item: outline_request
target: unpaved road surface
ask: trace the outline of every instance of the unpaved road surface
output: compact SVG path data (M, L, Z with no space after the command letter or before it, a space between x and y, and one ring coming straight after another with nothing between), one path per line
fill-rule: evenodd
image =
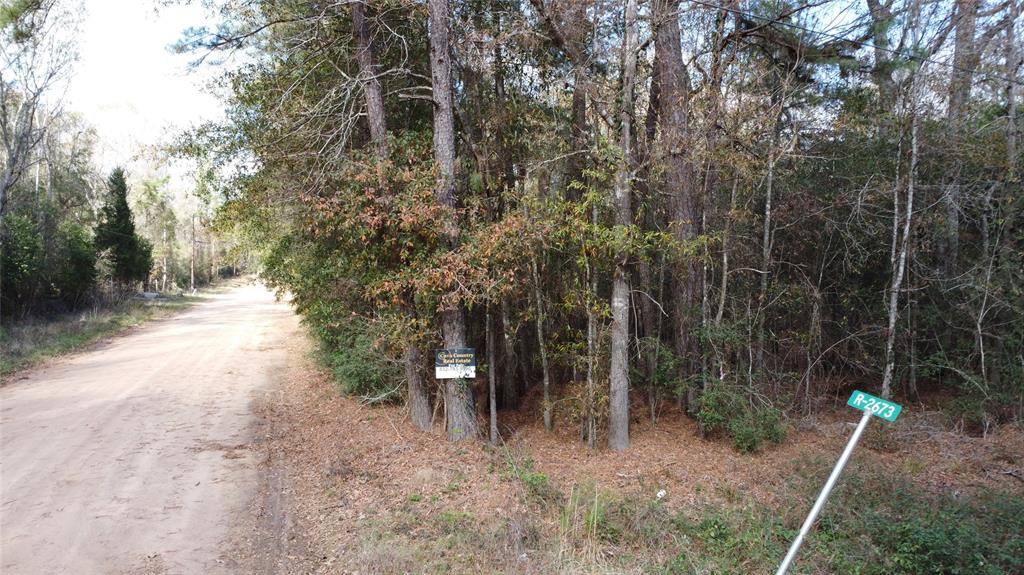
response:
M251 571L244 565L244 535L256 522L251 502L260 492L259 450L253 448L256 418L252 410L273 391L289 361L285 345L291 337L300 337L297 319L285 303L276 302L267 290L256 285L236 288L173 318L158 321L85 353L52 363L0 389L0 571L3 575L73 573L230 573Z

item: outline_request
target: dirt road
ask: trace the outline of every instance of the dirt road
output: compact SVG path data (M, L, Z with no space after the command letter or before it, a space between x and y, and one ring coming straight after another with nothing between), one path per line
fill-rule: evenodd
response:
M252 448L255 419L252 407L273 392L289 361L284 343L299 334L297 319L286 304L277 302L262 286L238 287L171 319L159 321L82 354L52 363L0 389L0 571L3 575L71 573L239 573L245 533L256 522L249 504L258 490L258 452Z

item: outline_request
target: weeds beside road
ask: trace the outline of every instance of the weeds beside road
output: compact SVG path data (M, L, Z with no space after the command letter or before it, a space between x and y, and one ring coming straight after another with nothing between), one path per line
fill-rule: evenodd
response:
M271 518L261 541L283 542L268 552L280 573L452 573L583 573L655 575L774 572L848 438L850 414L841 411L794 423L786 441L751 455L718 440L701 440L692 421L666 417L655 425L638 419L629 452L579 451L578 427L563 423L546 433L537 397L527 397L524 411L505 414L504 445L496 449L479 442L453 444L441 440L442 429L426 435L415 428L400 405L367 406L338 394L346 382L316 363L311 341L289 341L291 357L310 356L284 379L278 400L262 406L261 443L267 465L261 514ZM1006 425L983 439L945 430L941 412L923 409L908 413L895 425L866 436L799 556L793 572L873 575L959 573L992 575L1023 572L1024 487L1017 476L1024 438L1019 428Z
M166 317L181 311L203 300L202 296L173 296L154 300L129 300L108 308L84 310L55 318L43 319L33 318L15 322L0 327L0 384L6 384L12 374L35 366L48 359L75 351L108 337L151 320Z

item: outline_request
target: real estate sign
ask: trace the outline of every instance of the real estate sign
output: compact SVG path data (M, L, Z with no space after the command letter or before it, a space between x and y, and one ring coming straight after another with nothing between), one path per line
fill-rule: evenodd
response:
M460 378L471 379L476 377L476 365L475 350L470 348L435 349L435 378L440 379L456 379Z

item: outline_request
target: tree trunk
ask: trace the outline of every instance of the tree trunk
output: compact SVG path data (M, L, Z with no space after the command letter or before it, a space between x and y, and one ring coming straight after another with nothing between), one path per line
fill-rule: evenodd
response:
M357 50L357 60L359 67L359 79L364 95L367 107L367 115L371 139L381 157L387 157L387 137L384 107L380 84L377 75L377 68L369 28L366 17L366 4L361 0L356 0L351 3L353 32Z
M640 261L637 266L637 273L640 286L640 306L639 321L641 329L640 335L646 343L641 349L643 356L643 369L648 391L648 401L652 425L656 421L656 406L658 399L655 377L658 345L654 328L654 307L652 301L652 276L650 266L646 261Z
M550 376L544 327L545 321L545 314L543 304L542 293L536 258L531 258L531 269L533 278L536 309L536 316L535 321L541 358L543 389L543 418L546 431L551 431L553 426L552 402L550 395Z
M765 329L765 319L769 297L768 289L771 272L772 230L773 202L777 136L773 136L772 145L769 150L769 161L766 181L765 202L763 214L761 265L759 284L758 306L756 318L756 332L757 336L756 357L754 364L754 371L761 373L764 367ZM775 134L779 133L777 126L773 129Z
M629 446L629 308L630 290L628 272L626 266L628 254L621 253L616 256L611 303L612 317L610 387L609 447L614 450L626 450ZM637 0L626 0L625 17L625 32L622 46L623 68L621 107L619 111L620 121L620 155L614 190L615 226L628 227L632 225L631 195L632 181L631 165L632 121L635 79L637 60L637 34L636 30Z
M456 249L458 240L458 229L455 212L456 203L455 190L455 149L453 103L449 38L449 5L447 0L428 0L432 90L434 103L433 125L433 143L434 157L438 172L435 194L439 203L447 209L443 230L449 249ZM449 440L455 441L478 436L478 431L472 389L466 379L449 379L445 385L446 426ZM447 303L439 313L446 348L463 348L466 344L464 311L459 303Z
M725 218L725 224L722 236L721 251L721 266L717 307L713 323L716 329L720 327L723 322L728 293L728 280L730 265L730 243L732 232L733 215L736 210L736 194L739 183L739 175L734 173L731 189L729 210ZM712 344L717 366L717 377L719 381L724 381L727 371L728 346L723 349L716 344Z
M504 360L504 367L502 385L502 405L506 408L514 408L519 406L519 380L515 373L516 356L514 346L514 336L511 329L509 309L507 298L502 298L501 303L501 317Z
M919 115L916 109L918 93L917 86L919 81L915 73L911 86L907 106L911 115L910 140L911 148L907 179L904 213L901 217L899 206L899 193L901 186L899 182L894 186L894 210L892 244L890 265L892 278L887 295L887 306L888 318L885 347L885 359L881 395L885 400L891 397L892 385L895 363L894 345L899 312L899 294L901 290L907 264L912 219L918 157L918 147ZM902 218L902 233L900 230Z
M586 408L583 432L588 448L595 449L597 444L596 393L596 384L595 377L597 345L597 320L594 305L597 294L596 277L591 266L589 255L584 259L588 296L586 304L587 314L587 361L586 384ZM596 221L596 205L593 209L594 219Z
M949 170L943 192L942 199L945 210L945 220L941 238L938 244L938 256L947 278L955 273L959 253L960 187L961 183L962 157L958 143L964 134L967 104L969 100L974 70L978 64L980 56L975 45L979 0L956 0L953 66L949 88L947 114L948 144L953 156L947 165Z
M190 265L190 292L194 292L196 288L195 279L195 253L196 249L195 228L195 216L193 215L191 219L191 242Z
M588 147L587 136L586 105L586 96L583 84L586 78L585 70L582 66L578 66L574 75L574 85L571 104L570 136L573 154L568 163L568 184L566 188L566 198L570 201L577 201L581 198L585 179L584 173L585 161L585 153Z
M897 86L892 77L891 52L889 46L889 29L893 22L892 1L867 0L868 9L871 22L872 41L874 52L874 62L870 72L879 94L879 103L883 113L891 114L894 110Z
M422 365L422 357L419 347L410 344L405 347L403 356L405 372L408 385L408 396L409 408L412 421L417 428L426 431L432 428L432 412L428 393L423 378L421 369Z
M166 227L162 233L163 255L162 259L161 282L161 292L166 292L167 278L168 255L167 232Z
M377 155L383 161L389 154L387 134L387 126L380 84L377 78L376 60L367 19L365 2L357 0L351 4L352 12L353 36L356 42L358 64L360 71L359 79L365 100L371 140ZM422 352L416 344L408 343L403 352L404 368L407 380L408 404L412 421L420 430L429 431L432 426L432 415L429 394L422 375ZM414 298L410 292L402 299L407 317L415 318L416 314L413 302Z
M694 171L689 152L689 105L690 89L688 71L682 57L678 7L678 0L657 0L653 6L656 59L659 82L660 159L663 166L665 188L670 195L670 227L676 241L685 244L693 241L698 236L700 216L694 183ZM697 307L702 288L703 271L697 258L687 256L684 261L677 262L675 276L672 287L674 342L681 369L680 377L684 379L690 376L695 366L696 341L693 334L696 329Z
M1016 22L1021 12L1021 4L1017 3L1006 26L1005 63L1007 81L1005 90L1007 103L1006 152L1007 169L1006 174L1006 182L1011 183L1016 181L1018 127L1017 122L1017 107L1018 75L1024 59L1016 37Z
M492 315L489 303L486 315L486 340L488 372L489 410L489 438L491 445L497 446L498 442L497 409L496 392L496 357L494 328Z

